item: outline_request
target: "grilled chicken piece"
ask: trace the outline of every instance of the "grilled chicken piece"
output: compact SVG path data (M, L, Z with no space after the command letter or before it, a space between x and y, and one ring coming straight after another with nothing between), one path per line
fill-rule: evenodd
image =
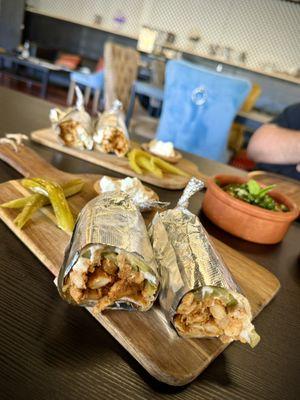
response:
M74 300L75 302L79 303L83 298L83 291L74 286L71 286L69 290L70 295Z
M105 286L113 281L113 277L109 275L104 271L103 271L99 268L98 268L89 276L87 284L90 289L97 289L101 288Z
M102 263L102 266L104 270L107 274L114 275L118 272L118 268L114 262L108 259L104 259Z

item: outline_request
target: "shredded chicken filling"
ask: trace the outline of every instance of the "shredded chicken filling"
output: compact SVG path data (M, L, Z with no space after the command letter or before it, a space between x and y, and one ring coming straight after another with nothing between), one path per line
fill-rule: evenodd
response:
M225 299L211 295L203 298L196 296L190 292L184 296L178 308L174 318L174 325L177 330L182 336L195 337L218 337L223 343L227 343L237 339L243 343L250 342L249 333L253 328L251 321L251 311L247 300L242 295L238 295L238 301L231 304L226 305Z
M102 142L96 147L101 151L107 153L115 152L116 155L120 157L125 156L129 149L129 141L121 130L117 128L107 128L105 132L104 133Z
M97 261L91 261L90 259L81 257L75 265L66 280L63 290L69 294L77 304L81 304L90 301L95 301L96 304L94 308L94 312L100 312L110 306L118 300L128 300L142 308L146 308L151 305L153 294L153 285L147 281L142 273L132 267L124 254L114 255L114 260L99 256Z
M79 141L77 137L77 129L80 125L78 121L66 120L68 121L63 121L60 125L60 137L66 145L71 147L75 147L79 145Z

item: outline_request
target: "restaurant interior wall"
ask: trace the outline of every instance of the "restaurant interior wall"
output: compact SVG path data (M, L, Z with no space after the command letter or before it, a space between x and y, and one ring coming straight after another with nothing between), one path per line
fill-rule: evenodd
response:
M221 47L216 50L222 52L226 47L231 49L231 57L234 62L241 52L246 52L245 63L249 68L267 69L290 72L299 67L300 63L300 4L279 0L183 0L179 1L171 0L58 0L54 1L44 0L30 0L26 3L32 10L59 18L93 26L133 38L137 38L141 27L145 25L154 28L169 31L175 34L174 46L184 51L200 55L208 55L211 50L210 45ZM199 41L190 40L191 36L200 36Z
M64 51L81 55L83 60L82 64L89 67L93 70L97 60L103 53L104 44L108 39L127 46L136 47L137 40L124 34L121 29L114 32L108 32L99 28L105 28L104 22L98 27L92 25L79 23L73 23L62 19L62 14L57 13L58 17L50 17L41 13L47 14L46 8L41 8L45 2L41 1L39 4L39 9L31 10L26 12L24 38L37 43L41 48L48 49L55 49L59 51ZM299 101L299 85L284 80L276 79L250 71L244 68L223 63L223 73L241 76L259 84L262 89L262 94L256 104L256 109L272 114L277 114L282 111L285 107ZM207 67L215 69L219 62L214 60L185 52L182 56L191 61ZM63 80L58 74L54 74L51 78L55 84L57 84L68 87L68 80ZM300 51L295 46L295 54ZM293 34L297 37L297 28ZM61 0L54 3L65 3ZM99 0L94 3L104 3ZM300 12L300 5L296 10ZM298 65L300 65L300 55ZM37 7L37 1L34 1ZM276 2L280 0L272 0Z

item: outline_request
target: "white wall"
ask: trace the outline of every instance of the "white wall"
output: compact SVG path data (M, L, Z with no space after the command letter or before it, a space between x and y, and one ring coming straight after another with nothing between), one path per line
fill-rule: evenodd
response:
M202 40L192 50L199 53L207 54L208 48L211 43L233 48L237 52L247 51L247 65L252 68L261 68L266 64L274 64L277 69L287 72L300 67L300 5L279 0L54 0L29 0L28 5L35 7L38 11L48 13L59 18L70 19L85 24L93 24L95 14L100 14L102 18L101 28L111 30L118 30L129 36L137 37L140 28L143 24L164 30L168 30L176 34L176 45L185 50L191 49L191 45L187 38L191 31L196 30L201 33ZM127 22L120 28L112 19L118 15L124 15Z

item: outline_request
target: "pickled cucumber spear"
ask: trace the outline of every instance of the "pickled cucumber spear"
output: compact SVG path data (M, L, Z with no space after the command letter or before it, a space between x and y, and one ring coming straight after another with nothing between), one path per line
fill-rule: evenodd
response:
M71 196L80 192L85 182L81 179L76 179L69 181L66 183L61 185L64 192L64 194L66 198ZM17 209L24 208L28 202L30 202L38 197L37 196L36 194L32 194L34 195L31 195L12 200L8 202L4 203L0 205L3 208ZM45 201L47 201L42 205L45 206L51 203L48 197L44 196Z
M74 230L74 219L63 191L62 187L58 183L39 178L34 178L32 179L23 179L22 184L25 188L29 189L34 192L48 197L50 201L54 211L57 221L58 227L67 232L70 233Z
M5 208L9 208L18 209L23 208L14 221L20 230L38 209L51 203L50 197L46 194L48 193L45 186L45 180L40 180L41 184L43 181L43 188L42 186L38 188L38 179L24 179L22 182L23 186L29 188L33 191L37 191L38 193L18 199L13 200L9 202L2 204L1 207ZM82 188L84 184L83 180L79 179L74 179L62 185L63 196L68 197L73 195L79 192ZM67 231L72 228L68 214L66 221L60 222L61 226L59 225L61 228ZM58 218L64 218L62 213L66 211L61 211ZM55 187L60 186L50 181L50 186L54 184ZM61 193L59 189L60 195L59 199L61 199ZM64 199L65 203L67 201Z

